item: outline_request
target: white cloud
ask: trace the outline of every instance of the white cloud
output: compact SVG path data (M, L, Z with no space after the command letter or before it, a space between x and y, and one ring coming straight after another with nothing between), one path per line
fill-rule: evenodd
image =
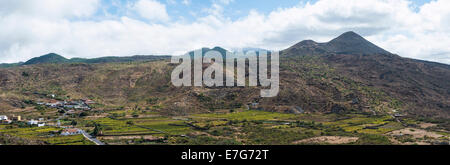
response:
M133 9L135 9L140 15L141 16L149 20L154 21L169 21L170 18L166 10L166 6L158 1L156 0L139 0L134 4Z
M182 0L182 4L186 5L190 5L191 4L191 0Z
M218 2L223 4L226 5L231 4L229 3L234 2L234 0L218 0Z
M320 0L316 3L301 4L290 8L278 9L266 15L253 10L246 16L233 21L225 16L221 11L199 18L195 21L190 23L171 21L163 4L152 0L141 0L130 7L149 20L142 21L126 15L116 19L96 21L70 18L92 16L98 9L98 1L92 0L82 0L90 3L79 6L74 2L73 7L58 6L69 10L57 10L50 7L62 4L48 0L44 1L54 5L44 5L49 8L49 12L39 13L40 7L35 5L21 4L15 1L5 2L0 0L0 62L10 62L25 61L32 57L51 52L59 53L67 57L123 56L139 54L181 54L193 49L204 47L222 46L226 48L257 47L275 50L284 49L304 39L312 39L323 42L327 41L346 31L353 30L363 35L371 41L392 52L402 56L446 63L450 64L450 0L439 0L421 6L416 13L408 0L367 0L363 2L359 0ZM223 6L219 5L217 9L223 10Z
M173 5L177 4L176 0L166 0L167 4Z
M97 10L100 0L15 0L11 1L5 0L0 0L0 16L5 15L9 15L13 14L18 15L24 15L38 17L52 18L73 17L85 17L94 14Z

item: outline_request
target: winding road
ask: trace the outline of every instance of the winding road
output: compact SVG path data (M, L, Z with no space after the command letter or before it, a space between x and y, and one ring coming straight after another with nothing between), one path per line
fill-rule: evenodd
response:
M97 145L105 145L104 143L93 137L86 132L84 130L78 129L81 130L82 133L84 137L93 142Z
M105 145L104 143L93 137L83 130L78 128L76 129L80 130L84 137L88 139L90 141L91 141L97 145ZM66 118L67 113L68 112L64 113L61 117L60 115L57 119L54 120L57 121L63 119L65 116Z

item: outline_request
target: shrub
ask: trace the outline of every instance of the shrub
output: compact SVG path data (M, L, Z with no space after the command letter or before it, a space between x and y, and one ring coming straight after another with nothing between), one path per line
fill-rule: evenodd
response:
M89 113L85 112L81 112L79 115L79 117L84 117L89 116Z
M385 136L373 134L365 134L361 136L356 143L356 144L361 145L390 145L391 143L389 139Z
M126 124L129 125L133 125L136 124L132 121L127 121Z

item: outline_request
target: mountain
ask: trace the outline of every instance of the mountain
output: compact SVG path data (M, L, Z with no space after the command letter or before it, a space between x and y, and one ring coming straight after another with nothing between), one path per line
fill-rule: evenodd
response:
M80 58L73 58L69 60L69 62L74 63L91 63L89 64L99 63L124 62L132 62L147 61L151 61L168 59L171 57L169 56L160 56L142 55L135 55L137 56L123 57L116 57L112 56L108 57L104 57L88 59Z
M246 48L239 49L233 50L234 53L242 51L243 53L252 52L250 51L258 52L263 51L270 52L270 50L259 48L246 47Z
M0 68L5 68L14 67L18 66L23 65L23 62L19 62L17 63L4 63L0 64Z
M25 62L23 65L43 64L48 63L63 63L68 61L69 60L59 55L54 53L50 53L42 56L33 58Z
M210 51L216 51L220 53L224 56L225 56L227 52L230 53L229 51L221 47L215 47L211 49L212 48L205 48L207 47L191 51L186 54L188 54L192 57L193 57L195 52L200 51L202 51L202 54L203 56Z
M300 108L306 112L329 113L403 114L414 117L437 118L450 119L450 69L449 65L404 58L388 52L366 40L354 32L348 32L326 43L320 43L310 40L300 42L282 51L280 55L280 91L278 96L271 98L260 98L260 87L233 88L229 87L203 88L193 87L174 87L171 83L171 72L176 66L171 64L166 60L155 60L139 63L112 63L106 61L115 61L130 60L126 58L111 58L121 60L112 60L108 58L100 58L90 62L100 64L92 65L84 59L70 59L79 62L67 63L61 63L54 65L27 65L16 67L0 69L0 89L3 93L0 97L0 109L19 109L27 104L23 100L38 100L44 94L55 94L62 98L91 98L107 107L157 107L158 112L169 115L177 115L189 113L211 112L236 108L244 108L246 104L257 102L262 110L288 113L294 108ZM215 50L225 53L225 49L218 47L212 49L203 48L204 52ZM136 56L132 60L151 58Z
M293 51L293 53L299 53L298 51L302 51L301 53L306 54L313 53L317 53L324 54L322 53L345 54L358 54L362 55L379 54L391 54L391 53L383 49L368 41L364 38L356 33L351 31L349 31L330 41L326 43L318 43L314 41L310 40L305 40L284 51L286 52Z
M391 54L391 53L383 49L368 41L359 35L354 32L350 31L343 34L327 43L322 47L329 52L340 54Z
M318 43L314 41L308 40L303 41L283 51L282 55L286 57L292 63L297 61L299 65L303 64L307 66L297 66L296 70L301 70L306 71L311 70L311 64L318 68L314 73L322 79L313 83L325 84L336 92L332 95L337 98L350 96L361 100L361 98L365 99L372 105L365 105L374 109L379 109L385 111L390 108L395 110L400 109L409 114L432 117L441 116L450 117L450 92L450 65L405 58L392 54L385 50L371 43L354 32L347 32L332 40L326 43ZM389 98L396 101L388 101ZM309 61L307 65L304 61ZM333 99L337 101L341 99Z
M115 56L108 57L104 57L88 59L84 58L76 58L68 59L60 55L53 53L49 53L51 54L44 55L39 57L33 58L22 64L23 63L11 64L2 64L6 67L9 67L23 65L43 64L54 63L52 64L61 63L86 63L90 64L99 63L123 62L130 62L147 61L151 61L168 59L171 57L169 56L163 56L139 55L127 57L113 57Z

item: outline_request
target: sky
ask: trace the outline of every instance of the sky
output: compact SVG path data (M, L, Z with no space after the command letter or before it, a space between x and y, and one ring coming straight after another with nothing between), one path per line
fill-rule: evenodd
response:
M0 0L0 63L10 63L23 61L52 52L70 58L77 57L88 58L108 56L155 55L179 55L198 48L219 46L232 50L243 48L262 48L272 50L283 50L303 40L310 39L320 42L326 42L347 31L354 31L370 41L391 52L405 57L450 64L450 0L444 0Z

